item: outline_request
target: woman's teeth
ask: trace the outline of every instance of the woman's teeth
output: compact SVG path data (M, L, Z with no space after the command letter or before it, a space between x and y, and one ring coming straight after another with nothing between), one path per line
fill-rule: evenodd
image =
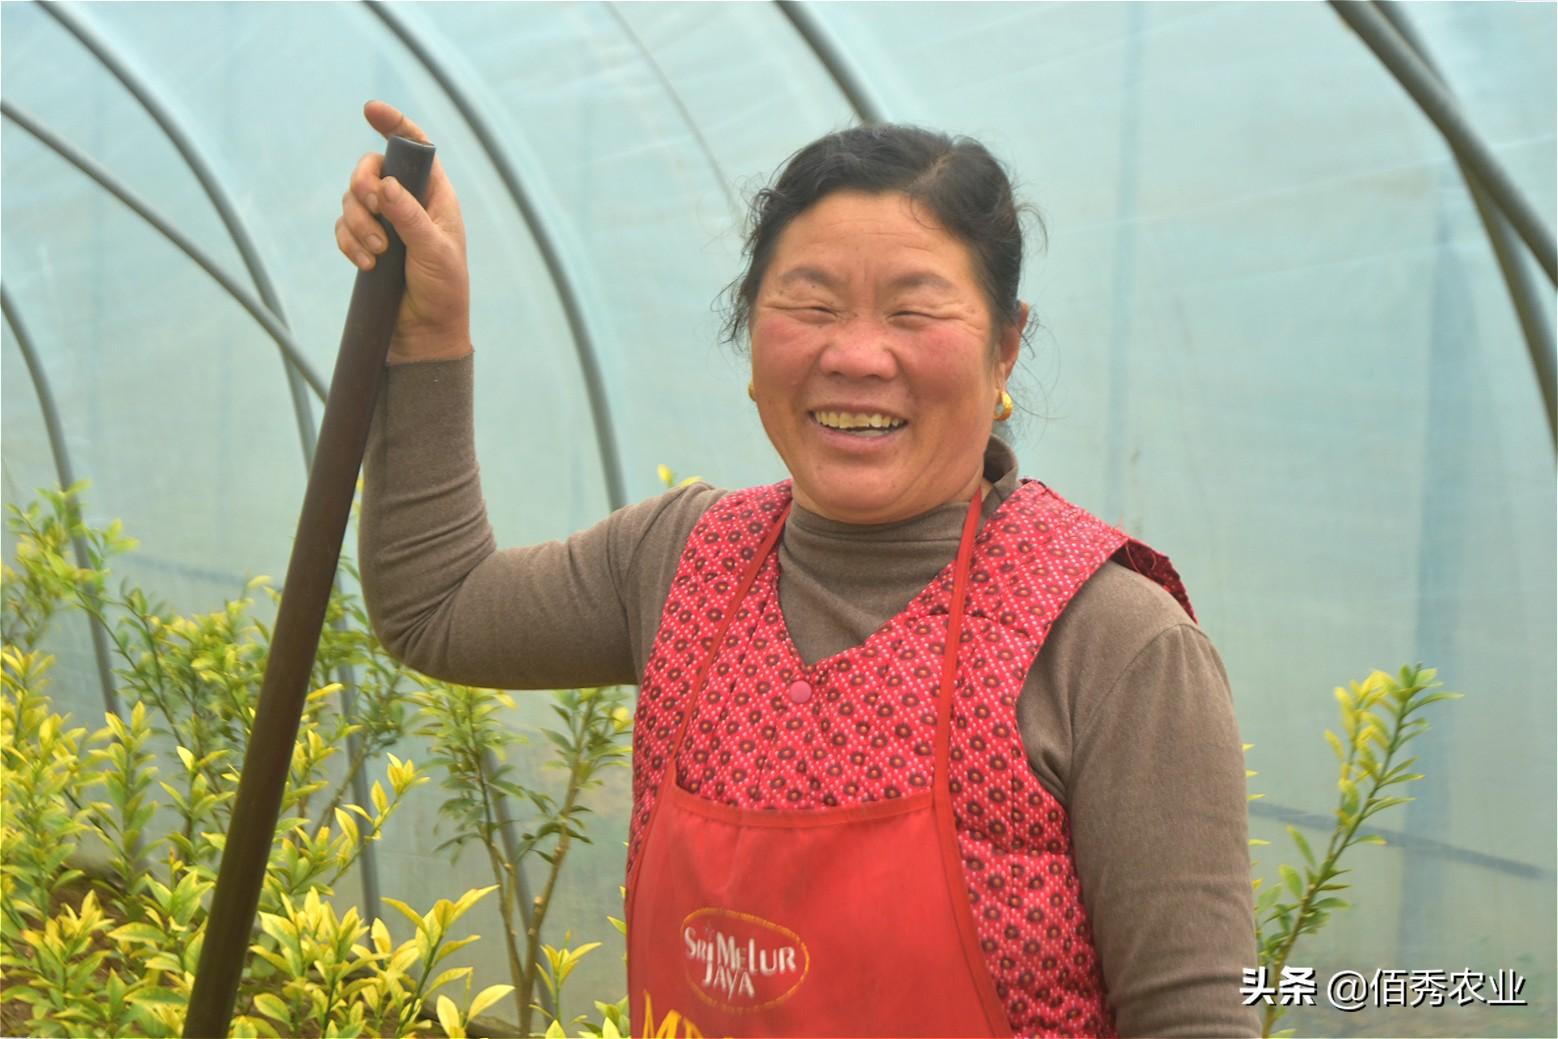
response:
M906 424L905 420L879 413L855 413L835 411L818 411L812 413L813 420L826 428L862 436L883 436Z

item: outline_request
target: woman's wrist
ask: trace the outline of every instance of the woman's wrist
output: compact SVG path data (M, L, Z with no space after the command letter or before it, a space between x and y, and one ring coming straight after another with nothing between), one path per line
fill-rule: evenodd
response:
M425 362L456 360L469 356L475 351L467 333L413 341L392 341L386 359L386 364L392 366Z

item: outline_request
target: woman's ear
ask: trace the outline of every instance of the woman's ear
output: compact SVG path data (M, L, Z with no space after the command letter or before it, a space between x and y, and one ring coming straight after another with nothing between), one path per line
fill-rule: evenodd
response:
M1019 302L1017 317L1002 333L999 348L998 364L1003 385L1010 377L1020 352L1023 334L1029 317L1029 305L1025 302Z

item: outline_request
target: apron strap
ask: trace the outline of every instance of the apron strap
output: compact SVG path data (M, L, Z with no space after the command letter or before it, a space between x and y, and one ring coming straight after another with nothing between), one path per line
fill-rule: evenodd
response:
M791 503L787 502L776 518L760 544L728 603L724 615L716 629L705 657L693 677L683 714L661 782L662 792L668 782L674 783L676 762L692 717L719 649L734 619L739 607L779 538L791 509Z
M976 488L964 523L954 570L953 587L939 693L934 763L937 798L950 793L947 784L952 704L971 564L971 558L982 509L982 488Z

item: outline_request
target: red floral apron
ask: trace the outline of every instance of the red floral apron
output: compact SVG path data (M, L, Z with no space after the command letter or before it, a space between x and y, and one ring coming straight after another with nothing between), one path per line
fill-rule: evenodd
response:
M955 562L907 610L859 648L807 667L798 661L778 613L774 548L788 513L788 487L728 495L695 528L676 576L646 677L635 735L635 815L628 887L629 985L633 1031L639 1036L846 1035L943 1036L1008 1035L1026 1007L1066 1023L1057 1034L1113 1034L1077 886L1062 811L1023 766L1037 795L1014 776L1010 789L1036 798L1031 850L1016 838L1019 861L1004 859L987 832L1008 833L1004 822L972 815L1005 802L999 789L972 805L967 791L993 759L967 760L986 740L968 729L1006 730L977 699L998 683L975 683L968 660L983 663L1006 616L990 617L991 569L1027 529L990 522L974 566L981 503L971 502ZM1118 548L1123 562L1177 583L1165 560L1060 501L1085 520L1074 539L1089 548L1089 558L1056 563L1069 576L1042 611L1056 615L1083 580ZM1027 484L996 513L1049 494L1041 485ZM1003 649L1013 680L1019 682L1032 658ZM803 755L781 732L827 742ZM1031 982L1031 992L1013 993L1001 970ZM1040 645L1053 615L1032 626ZM749 781L775 771L768 791ZM839 685L852 685L862 718ZM807 797L817 806L775 810ZM820 727L814 734L801 729L809 714ZM841 758L829 749L865 745ZM719 730L734 747L717 751Z

